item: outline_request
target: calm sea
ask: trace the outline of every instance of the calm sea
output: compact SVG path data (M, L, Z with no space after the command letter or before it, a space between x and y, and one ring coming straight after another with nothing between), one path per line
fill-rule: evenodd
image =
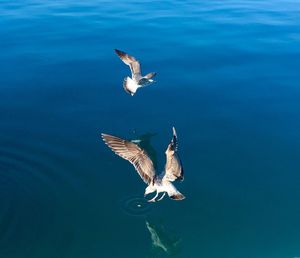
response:
M292 258L300 256L300 71L300 1L217 0L203 1L142 1L0 0L0 258L157 258L161 257L204 258ZM163 170L165 159L164 152L171 138L172 126L176 127L179 140L179 149L185 171L185 182L176 185L187 198L179 203L166 198L159 203L149 204L142 199L145 186L130 164L115 155L105 146L100 137L103 132L129 139L140 139L157 164L158 172ZM122 89L123 78L129 74L129 70L114 53L114 47L127 52L141 60L144 73L157 71L156 83L139 91L133 98Z

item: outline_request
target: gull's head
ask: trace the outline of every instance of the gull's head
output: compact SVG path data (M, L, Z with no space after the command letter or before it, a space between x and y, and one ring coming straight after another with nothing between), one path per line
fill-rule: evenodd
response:
M146 79L143 81L143 85L147 85L152 83L155 81L152 79Z
M156 83L156 81L152 79L149 79L147 83L145 84L149 84Z
M173 156L175 152L172 148L172 146L173 145L169 144L166 151L165 152L166 155L169 156Z
M149 185L145 190L144 196L148 195L148 194L152 193L156 190L155 187L154 187L151 185Z
M143 78L139 80L138 85L143 85L144 86L152 83L155 82L153 79L149 79L144 77Z

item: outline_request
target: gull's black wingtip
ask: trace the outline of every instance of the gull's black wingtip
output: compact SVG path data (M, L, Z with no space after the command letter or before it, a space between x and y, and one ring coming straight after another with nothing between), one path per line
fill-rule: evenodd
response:
M120 55L124 55L126 53L122 51L117 49L114 49L115 53L120 56Z

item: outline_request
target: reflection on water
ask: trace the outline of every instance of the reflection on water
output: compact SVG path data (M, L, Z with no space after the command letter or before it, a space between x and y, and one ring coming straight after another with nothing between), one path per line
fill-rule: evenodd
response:
M159 254L159 251L162 251L169 255L175 255L179 253L181 240L182 239L177 236L173 235L165 229L165 227L161 224L157 224L151 223L146 220L146 227L148 230L150 234L152 243L153 250L153 254Z

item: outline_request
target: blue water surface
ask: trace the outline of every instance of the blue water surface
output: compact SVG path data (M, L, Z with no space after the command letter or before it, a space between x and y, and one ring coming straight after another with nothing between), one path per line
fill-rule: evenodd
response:
M26 0L20 1L0 0L0 258L70 258L85 257L126 258L174 257L191 258L292 258L300 256L300 204L300 87L300 4L297 0L277 1L240 0L182 1L114 1ZM130 164L115 155L105 146L100 137L102 131L128 139L143 139L158 165L158 171L163 170L165 159L164 152L171 138L172 126L176 127L179 140L179 149L185 171L185 181L176 186L187 198L178 203L166 198L159 203L149 204L142 199L145 186ZM113 52L115 48L128 52L141 61L143 73L157 71L156 83L139 91L133 98L122 89L122 80L130 71ZM164 247L155 246L151 238L150 227L156 232Z

